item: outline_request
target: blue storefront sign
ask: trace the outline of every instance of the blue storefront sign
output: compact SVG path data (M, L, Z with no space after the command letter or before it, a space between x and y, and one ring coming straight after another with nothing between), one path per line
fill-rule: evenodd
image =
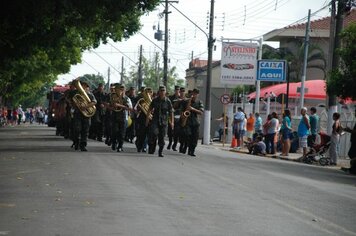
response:
M286 61L284 60L259 60L258 63L257 76L257 80L264 81L269 81L276 82L285 81L286 79Z

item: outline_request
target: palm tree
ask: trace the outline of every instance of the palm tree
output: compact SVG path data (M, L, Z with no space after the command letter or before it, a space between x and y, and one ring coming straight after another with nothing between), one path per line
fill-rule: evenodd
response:
M263 52L263 59L284 59L288 61L289 67L289 76L291 82L297 82L301 81L302 71L304 60L304 46L301 41L297 41L296 46L297 50L293 51L288 48L279 48L275 49L267 45L264 45ZM327 78L326 77L326 61L324 53L322 49L318 45L312 44L309 47L307 61L307 68L312 68L317 69L322 71L324 76L323 79Z

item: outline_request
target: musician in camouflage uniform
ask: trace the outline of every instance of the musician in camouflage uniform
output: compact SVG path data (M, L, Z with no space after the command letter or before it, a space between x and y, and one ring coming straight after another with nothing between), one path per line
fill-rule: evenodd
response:
M142 91L137 97L137 102L135 108L135 112L136 116L135 121L136 127L136 138L135 145L136 143L137 152L146 152L147 145L147 141L149 129L149 124L147 127L146 125L146 115L142 110L138 103L143 96L142 95L144 91ZM148 87L144 89L146 93L152 98L152 88Z
M77 151L79 146L81 151L87 151L86 147L87 145L87 141L90 124L90 118L83 115L79 108L76 106L74 106L73 121L73 138L75 149ZM88 84L84 82L80 82L83 88L91 101L86 105L86 109L90 107L95 106L96 102L94 95L90 92ZM79 93L77 90L74 90L78 92L75 93Z
M132 105L131 101L125 94L125 88L124 86L119 84L115 84L115 91L118 96L121 97L121 103L114 101L111 104L113 108L112 115L111 114L112 128L112 150L115 150L117 147L117 152L122 152L123 150L123 144L125 136L128 118L128 112L132 109Z
M170 127L172 126L168 126L168 133L167 133L169 141L167 148L169 150L171 149L172 145L172 143L177 143L178 139L176 138L175 140L174 130ZM174 107L175 103L176 105L179 99L179 94L180 88L179 86L175 86L175 89L174 94L168 97L169 98L171 102L173 107ZM175 109L174 113L175 121L176 119L176 113L177 111ZM174 146L173 150L176 151ZM178 119L179 121L179 116L178 117L177 121ZM179 115L179 113L177 114Z
M106 144L109 146L113 145L112 144L112 123L111 119L112 121L111 115L112 117L112 108L110 105L110 100L111 94L115 92L115 88L114 84L110 84L110 90L108 94L106 94L105 99L104 105L105 105L104 125L104 129L105 143Z
M191 113L190 114L187 119L186 124L183 128L183 131L187 139L188 147L188 155L195 157L195 150L198 142L199 134L200 121L199 120L198 115L202 115L204 111L204 107L202 101L198 99L199 94L199 90L197 89L193 89L191 95L191 100L186 101L187 106L186 107L185 111L189 111Z
M156 148L157 140L158 138L158 143L159 147L158 156L163 158L163 153L162 153L165 143L164 138L166 134L168 119L173 130L174 129L173 114L173 110L172 105L170 101L166 96L166 90L165 86L160 86L158 96L152 100L151 105L150 103L149 113L153 112L152 120L151 122L149 134L149 154L154 154ZM146 125L147 127L150 119L146 118Z
M96 106L96 112L94 116L92 118L92 125L93 129L92 130L93 134L93 138L97 140L98 141L102 142L103 132L103 127L105 112L105 105L104 105L106 98L106 96L104 92L104 88L103 84L99 84L97 89L93 93L97 101Z

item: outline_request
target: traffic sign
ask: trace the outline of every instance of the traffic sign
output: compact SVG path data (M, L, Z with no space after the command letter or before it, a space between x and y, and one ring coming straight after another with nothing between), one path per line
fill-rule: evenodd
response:
M281 81L285 81L286 79L286 61L284 60L260 60L258 61L257 80L264 81L270 81L274 82Z
M225 105L230 103L230 95L228 94L223 94L220 98L221 103Z

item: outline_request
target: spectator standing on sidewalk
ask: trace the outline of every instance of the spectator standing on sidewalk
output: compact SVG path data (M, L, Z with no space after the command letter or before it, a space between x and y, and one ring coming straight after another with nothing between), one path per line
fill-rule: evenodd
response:
M24 112L23 113L22 107L23 106L19 105L17 110L18 116L17 124L20 125L20 123L21 123Z
M234 116L233 125L233 132L237 141L237 148L240 148L243 143L243 135L244 125L245 115L241 107L238 107L238 109Z
M316 113L317 111L315 107L311 107L310 110L310 133L311 133L308 137L308 146L311 147L315 144L317 135L319 130L319 117Z
M278 119L276 118L276 114L274 111L268 118L270 117L270 120L265 123L264 127L266 130L265 140L266 146L266 152L269 154L275 154L276 152L276 134L279 123Z
M348 127L345 128L344 131L351 133L351 137L350 140L351 144L350 148L348 152L348 156L350 157L350 172L354 174L356 174L356 124L355 124L353 129L352 129ZM355 111L355 118L356 116L356 109Z
M263 126L262 122L263 124L262 118L261 118L259 113L257 111L255 114L254 133L255 131L253 138L254 136L254 140L257 136L263 136Z
M275 129L274 142L274 148L273 153L274 155L277 151L277 144L279 139L279 135L280 125L278 114L276 112L272 112L272 119L274 118L272 125L273 123L275 127Z
M12 112L12 117L13 121L12 119L12 124L15 126L17 123L18 118L18 114L17 109L14 108Z
M41 107L40 111L39 109L37 113L38 120L38 124L44 124L44 117L45 115Z
M221 116L221 117L214 119L217 121L219 121L219 131L218 129L219 136L219 140L217 141L221 142L222 140L222 139L224 132L224 128L225 130L225 136L227 133L228 119L227 115L224 120L224 118L225 114L223 112ZM225 119L225 123L224 121Z
M301 115L302 115L298 128L299 145L303 150L303 154L302 158L304 158L306 156L307 152L307 141L309 133L310 128L310 124L309 117L307 114L307 108L305 107L304 106L301 110Z
M338 154L338 147L340 140L340 135L342 131L342 127L340 121L340 113L335 112L334 114L333 112L333 118L334 122L332 127L331 142L329 150L330 161L330 165L335 165L337 164Z
M247 129L246 135L249 142L251 142L253 138L254 128L255 120L252 113L250 113L248 118L247 121L246 129Z
M283 119L281 128L282 140L282 151L281 156L288 156L291 144L290 143L290 136L292 132L291 121L291 114L289 110L285 110L283 114Z

